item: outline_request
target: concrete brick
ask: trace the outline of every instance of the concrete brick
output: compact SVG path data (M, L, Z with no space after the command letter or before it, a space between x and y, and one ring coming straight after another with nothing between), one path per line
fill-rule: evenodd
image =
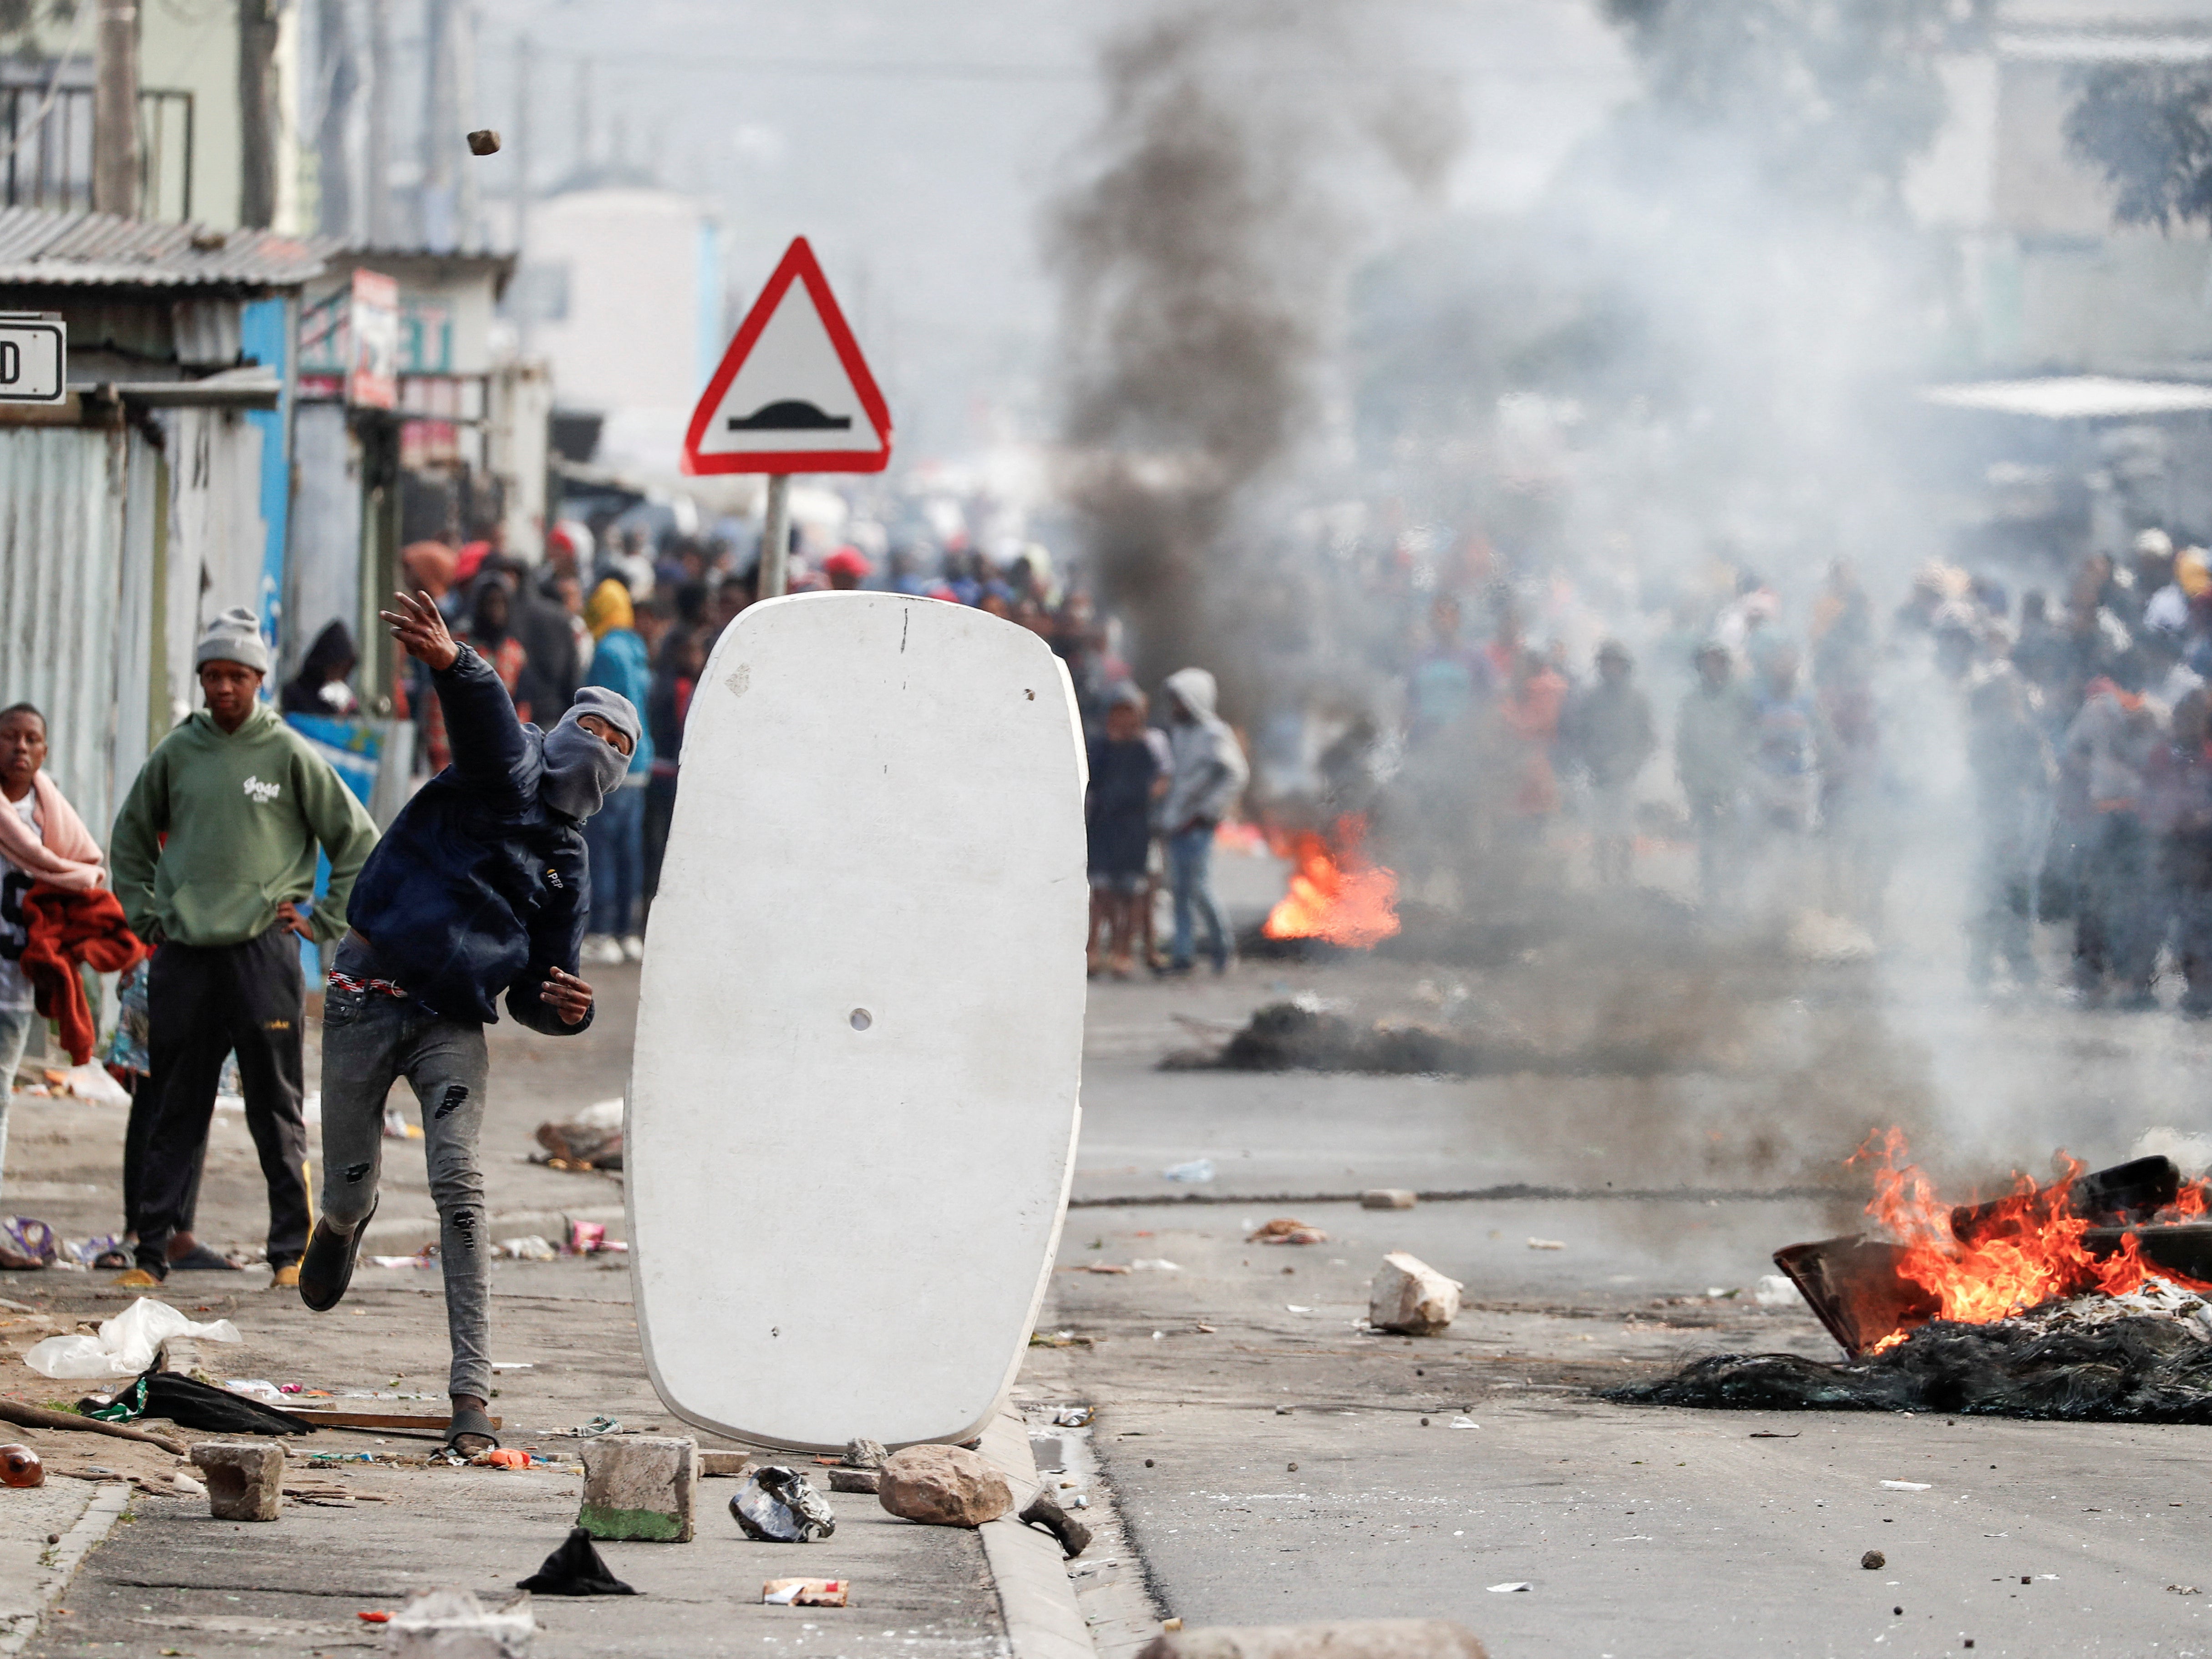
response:
M212 1516L222 1520L273 1522L278 1518L282 1497L281 1483L284 1461L283 1447L271 1441L209 1441L192 1443L189 1459L205 1476Z
M693 1538L701 1462L696 1443L693 1438L609 1435L586 1441L581 1449L586 1483L577 1523L599 1540L690 1542Z

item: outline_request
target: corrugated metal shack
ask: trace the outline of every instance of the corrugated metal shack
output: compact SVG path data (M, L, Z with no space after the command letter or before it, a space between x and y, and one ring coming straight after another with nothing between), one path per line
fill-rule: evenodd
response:
M264 231L0 209L0 310L58 314L69 325L68 398L58 406L0 405L0 704L30 700L48 714L51 773L102 840L118 803L152 744L196 704L191 645L206 618L234 604L256 608L273 643L282 629L298 293L324 266L323 246Z

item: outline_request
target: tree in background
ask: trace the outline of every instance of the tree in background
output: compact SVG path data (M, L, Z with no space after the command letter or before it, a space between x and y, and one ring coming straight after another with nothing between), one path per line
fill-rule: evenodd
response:
M2100 170L2115 191L2114 218L2121 224L2154 224L2165 228L2193 221L2212 222L2212 69L2203 65L2119 64L2087 72L2063 130L2068 146L2075 157Z

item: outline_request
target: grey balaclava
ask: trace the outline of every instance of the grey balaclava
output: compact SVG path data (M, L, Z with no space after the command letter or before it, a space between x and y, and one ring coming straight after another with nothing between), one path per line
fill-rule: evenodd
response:
M208 624L195 650L195 667L216 659L237 663L266 674L271 666L268 646L261 635L258 619L253 612L240 606L228 609Z
M642 733L637 710L627 698L605 687L584 687L577 692L576 701L544 740L544 771L538 793L548 808L580 823L599 810L607 793L619 787L631 760L599 737L581 728L580 720L586 714L597 714L630 738L634 753Z

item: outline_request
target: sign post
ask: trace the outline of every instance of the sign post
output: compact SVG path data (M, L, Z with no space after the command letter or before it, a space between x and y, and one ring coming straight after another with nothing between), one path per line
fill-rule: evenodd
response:
M0 313L0 404L60 404L66 397L66 325L58 317L48 314Z
M878 472L888 466L893 429L887 406L805 238L795 238L740 325L695 410L684 445L681 468L685 474L758 473L768 475L763 539L756 582L758 599L780 597L787 590L789 478L799 472Z

